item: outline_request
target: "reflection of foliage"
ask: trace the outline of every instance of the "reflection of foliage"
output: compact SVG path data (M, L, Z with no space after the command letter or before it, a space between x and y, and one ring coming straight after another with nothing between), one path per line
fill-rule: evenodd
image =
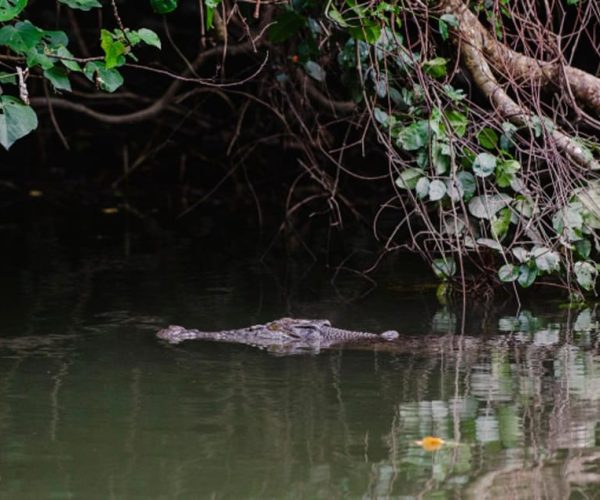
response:
M570 482L578 482L582 476L576 473L568 477L557 472L552 464L558 457L565 460L567 469L577 470L577 465L562 454L561 449L583 449L596 447L596 422L600 409L600 357L590 349L590 335L595 337L597 330L595 311L587 309L580 312L565 326L555 323L548 324L524 310L515 318L504 317L499 319L500 328L509 332L513 343L508 344L505 337L481 339L475 356L468 356L464 362L449 360L453 366L440 365L439 370L428 374L428 384L454 396L444 400L405 402L400 404L392 433L387 442L401 458L406 475L421 478L423 486L430 492L449 493L469 483L465 491L477 498L499 495L506 481L518 472L529 479L525 481L514 479L514 494L525 498L551 477L556 491L569 492ZM450 448L441 448L434 456L417 447L407 447L398 440L398 435L410 439L431 433L462 444L456 453ZM549 463L539 469L538 460ZM550 371L543 368L549 364L553 367ZM440 382L435 379L434 374L440 375Z

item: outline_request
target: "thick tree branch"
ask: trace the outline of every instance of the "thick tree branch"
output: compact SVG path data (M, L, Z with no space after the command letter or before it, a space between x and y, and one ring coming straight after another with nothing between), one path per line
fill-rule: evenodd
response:
M445 11L456 16L458 20L458 26L454 35L459 46L464 65L471 74L475 83L482 93L487 97L502 116L518 126L531 128L534 124L535 115L515 102L507 93L499 83L493 73L489 63L485 56L486 52L484 46L489 43L491 37L478 20L460 0L441 0L441 4ZM600 169L600 163L594 159L591 153L576 142L573 138L553 126L551 130L547 130L549 136L554 142L556 146L578 165L596 170ZM510 61L502 61L508 65Z
M187 68L180 79L175 79L169 86L163 95L150 105L145 108L130 113L122 114L110 114L97 111L85 105L73 102L63 98L58 98L52 97L48 99L41 97L31 99L32 106L47 106L50 100L52 105L56 107L81 113L99 121L110 124L131 124L143 122L156 116L166 109L173 101L177 93L183 84L189 81L188 75L191 74L191 68ZM200 52L192 64L192 68L197 69L208 59L212 57L222 55L225 46L219 46ZM228 55L234 55L251 52L254 48L254 44L249 41L233 46L228 46L227 51Z
M480 46L483 52L495 70L518 81L528 81L537 86L558 89L561 82L569 86L571 92L579 102L600 117L600 79L586 72L558 61L547 62L518 53L499 41L487 30L481 25L476 17L466 6L462 0L443 0L441 4L446 12L454 14L460 22L459 30L462 34L466 31L470 32L467 40L473 41L473 37L477 37L480 41Z

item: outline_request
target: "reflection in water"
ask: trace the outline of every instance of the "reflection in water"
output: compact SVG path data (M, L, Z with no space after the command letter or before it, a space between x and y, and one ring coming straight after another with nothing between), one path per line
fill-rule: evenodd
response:
M5 498L485 498L597 498L600 487L600 452L597 423L600 419L600 373L596 311L589 309L576 313L520 313L516 317L494 313L466 321L467 331L460 336L459 311L437 307L426 290L399 301L397 291L384 289L349 305L339 300L340 291L356 289L356 282L337 281L335 290L316 273L284 297L268 272L245 265L220 267L211 261L204 266L179 254L177 260L166 255L134 266L103 256L79 266L60 265L41 277L32 272L10 277L19 307L9 312L0 343L0 497ZM328 317L342 326L377 331L394 328L407 333L399 348L385 352L333 351L314 356L276 357L242 346L193 342L171 347L156 340L153 332L171 321L208 329L241 325L285 315ZM441 437L447 443L433 453L414 443L425 436Z

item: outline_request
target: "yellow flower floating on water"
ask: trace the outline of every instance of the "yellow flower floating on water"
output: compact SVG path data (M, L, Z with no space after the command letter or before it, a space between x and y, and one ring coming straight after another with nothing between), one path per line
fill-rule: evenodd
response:
M415 444L419 445L426 451L432 452L440 449L446 442L442 438L431 436L427 436L420 440L415 442Z

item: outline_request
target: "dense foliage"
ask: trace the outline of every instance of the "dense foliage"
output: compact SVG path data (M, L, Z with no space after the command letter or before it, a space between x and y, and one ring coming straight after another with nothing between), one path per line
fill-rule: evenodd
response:
M76 111L108 123L135 122L155 115L174 102L180 86L186 84L240 97L240 89L254 81L264 85L249 89L236 127L241 127L250 104L273 116L299 153L300 174L288 193L288 222L306 205L325 208L331 215L331 225L342 226L344 214L357 212L356 191L345 195L343 178L363 186L360 192L376 210L370 217L377 238L383 240L383 253L404 248L421 253L441 279L469 283L469 276L493 275L497 280L526 288L535 283L561 283L578 298L581 291L594 291L599 268L600 187L597 182L600 120L600 79L576 67L583 62L593 69L600 58L596 38L600 10L596 4L571 0L531 2L441 0L428 2L415 1L297 0L286 2L243 2L203 0L199 10L202 43L197 55L188 58L183 72L147 66L145 70L173 77L174 82L152 107L129 115L110 117L63 98L52 98L46 89L46 104ZM0 7L1 86L5 92L0 98L0 142L6 148L35 129L38 122L30 103L28 77L42 78L58 93L70 93L72 75L81 74L102 91L114 94L124 83L122 71L128 67L140 67L136 54L141 45L161 49L158 33L144 27L128 28L114 0L105 4L118 28L102 27L97 34L99 54L82 57L72 54L66 32L43 29L27 20L27 0L1 0ZM240 55L265 55L248 76L227 79L222 65L226 59ZM380 152L378 168L359 167L349 157L377 147ZM167 17L181 8L175 0L148 0L155 14ZM97 0L58 0L63 8L86 11L103 7ZM223 56L210 77L199 77L196 70L213 56ZM301 183L310 185L313 193L293 201ZM595 65L583 60L582 54L594 54ZM380 226L380 219L395 219L391 227Z

